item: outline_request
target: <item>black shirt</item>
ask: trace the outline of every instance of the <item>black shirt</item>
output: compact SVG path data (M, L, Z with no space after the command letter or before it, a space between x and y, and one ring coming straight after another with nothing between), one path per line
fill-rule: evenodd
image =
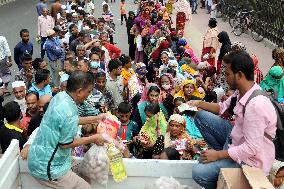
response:
M41 113L36 113L31 119L28 126L27 135L30 136L35 129L40 126L41 121L43 117L43 116L39 114Z
M2 126L0 129L0 141L2 152L3 153L4 153L10 144L13 138L19 140L19 146L21 150L26 141L22 133L12 129L7 128L6 126Z

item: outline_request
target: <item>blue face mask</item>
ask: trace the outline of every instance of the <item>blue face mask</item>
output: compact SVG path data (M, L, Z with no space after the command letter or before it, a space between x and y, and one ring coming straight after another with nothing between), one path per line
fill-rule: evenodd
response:
M90 64L90 67L94 69L96 69L100 67L100 62L96 61L92 61Z

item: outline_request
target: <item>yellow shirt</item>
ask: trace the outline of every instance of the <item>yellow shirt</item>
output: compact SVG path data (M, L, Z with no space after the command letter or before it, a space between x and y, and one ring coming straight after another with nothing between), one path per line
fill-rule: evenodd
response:
M128 81L135 72L131 69L131 68L127 70L124 68L122 68L122 70L121 75L123 79L123 83L125 87L128 83Z

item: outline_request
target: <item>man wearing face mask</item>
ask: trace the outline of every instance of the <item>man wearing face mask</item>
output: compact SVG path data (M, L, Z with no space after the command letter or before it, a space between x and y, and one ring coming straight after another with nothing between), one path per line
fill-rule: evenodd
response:
M48 68L51 74L53 86L58 87L60 83L60 79L59 72L63 70L64 53L64 49L56 42L56 38L55 36L56 34L54 30L51 29L46 32L46 33L48 37L44 46L45 49L47 54L48 60L49 58Z
M24 81L15 81L12 83L12 87L13 93L15 97L14 101L18 103L20 107L22 113L25 113L27 108L25 97L26 93L26 86Z

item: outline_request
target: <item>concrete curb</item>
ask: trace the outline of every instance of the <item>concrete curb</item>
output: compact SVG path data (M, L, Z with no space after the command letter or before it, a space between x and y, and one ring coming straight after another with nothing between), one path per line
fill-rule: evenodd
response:
M0 0L0 6L6 4L16 1L17 0Z

